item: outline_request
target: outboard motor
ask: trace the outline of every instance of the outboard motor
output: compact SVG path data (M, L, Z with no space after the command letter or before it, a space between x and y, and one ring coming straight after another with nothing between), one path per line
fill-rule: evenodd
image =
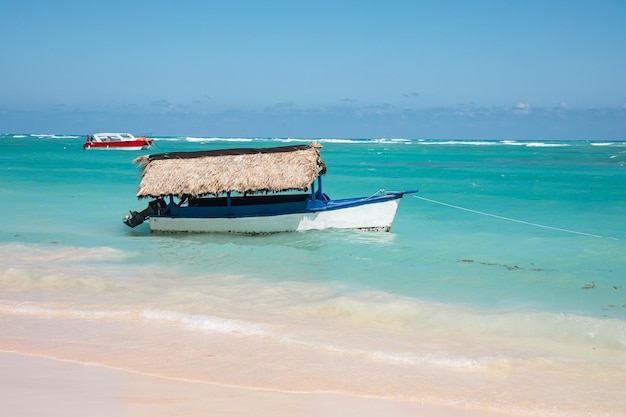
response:
M148 205L148 207L140 212L134 211L130 211L130 215L126 215L123 220L123 223L132 228L133 228L143 223L151 214L160 213L161 210L166 207L166 202L162 199L152 200Z

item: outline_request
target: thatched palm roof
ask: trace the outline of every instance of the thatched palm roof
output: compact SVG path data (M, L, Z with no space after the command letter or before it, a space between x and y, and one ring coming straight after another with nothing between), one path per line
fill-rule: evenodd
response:
M309 145L286 146L270 148L246 148L191 152L175 152L142 156L135 159L135 163L143 165L142 179L137 192L137 197L189 196L216 195L227 192L238 192L244 194L298 190L306 191L319 175L326 173L326 166L319 153L320 145L314 142Z

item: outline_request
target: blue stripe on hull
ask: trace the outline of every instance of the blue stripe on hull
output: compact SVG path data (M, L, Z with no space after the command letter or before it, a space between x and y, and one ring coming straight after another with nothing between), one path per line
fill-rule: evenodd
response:
M403 193L389 193L371 197L351 198L347 199L323 201L311 198L310 194L304 194L277 196L268 196L236 197L231 198L231 205L226 205L227 197L215 198L206 198L194 200L187 206L182 206L172 203L168 204L160 215L152 215L151 217L211 218L228 218L270 216L303 213L312 213L329 210L335 210L402 198Z
M368 197L324 201L315 199L309 194L239 197L232 197L228 206L226 197L193 200L186 206L181 207L171 202L160 214L150 216L151 229L155 231L170 232L225 232L248 233L270 233L288 231L333 228L346 228L380 230L389 231L399 202L405 192L398 192Z

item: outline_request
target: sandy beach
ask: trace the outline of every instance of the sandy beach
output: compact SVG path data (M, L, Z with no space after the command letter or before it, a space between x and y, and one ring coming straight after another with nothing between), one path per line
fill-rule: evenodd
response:
M134 373L116 369L44 357L7 352L0 352L0 401L3 414L14 417L38 416L61 417L85 416L98 417L122 416L127 417L222 416L235 417L260 416L284 417L303 416L316 417L351 416L368 417L383 416L485 417L505 416L486 411L482 412L460 408L449 408L420 403L357 397L330 393L291 393L222 386L198 382L179 380Z

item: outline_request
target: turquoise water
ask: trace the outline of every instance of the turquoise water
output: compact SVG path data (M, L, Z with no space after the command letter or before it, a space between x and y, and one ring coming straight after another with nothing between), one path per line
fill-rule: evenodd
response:
M325 192L336 198L371 194L382 188L387 190L420 189L418 197L403 198L391 234L332 231L260 236L150 236L147 223L132 231L120 222L129 209L143 209L146 203L133 197L140 171L131 161L139 152L91 152L82 150L83 137L20 137L5 135L0 138L1 188L6 212L0 223L0 239L3 244L109 247L138 254L123 261L157 265L185 259L181 267L193 272L207 268L215 272L249 274L268 281L293 280L339 283L349 290L366 288L454 304L458 303L487 308L509 308L626 318L626 273L625 239L626 233L626 143L553 142L537 143L511 142L447 142L396 140L322 140L322 154L330 169L325 179ZM212 149L241 146L270 146L284 144L285 140L261 140L161 138L156 141L157 151ZM581 287L594 283L593 291L582 291Z
M0 186L4 211L0 224L0 315L19 317L43 314L65 320L70 310L80 317L105 310L108 320L118 312L137 311L143 320L166 320L189 329L225 329L256 338L260 328L274 339L322 349L325 353L339 351L374 359L466 369L515 361L547 356L560 364L583 360L583 365L613 373L626 357L626 142L552 142L319 139L328 171L324 181L325 192L334 198L370 195L380 190L420 189L420 193L402 199L390 233L328 230L258 236L206 234L151 235L147 223L132 230L121 223L127 211L145 209L146 202L134 198L140 172L131 160L147 151L83 151L84 136L0 135ZM154 153L159 152L308 143L309 139L177 138L156 138ZM338 340L336 334L347 330L354 339ZM318 331L300 329L295 323L305 322ZM431 395L443 399L444 387ZM601 360L588 354L602 351Z

